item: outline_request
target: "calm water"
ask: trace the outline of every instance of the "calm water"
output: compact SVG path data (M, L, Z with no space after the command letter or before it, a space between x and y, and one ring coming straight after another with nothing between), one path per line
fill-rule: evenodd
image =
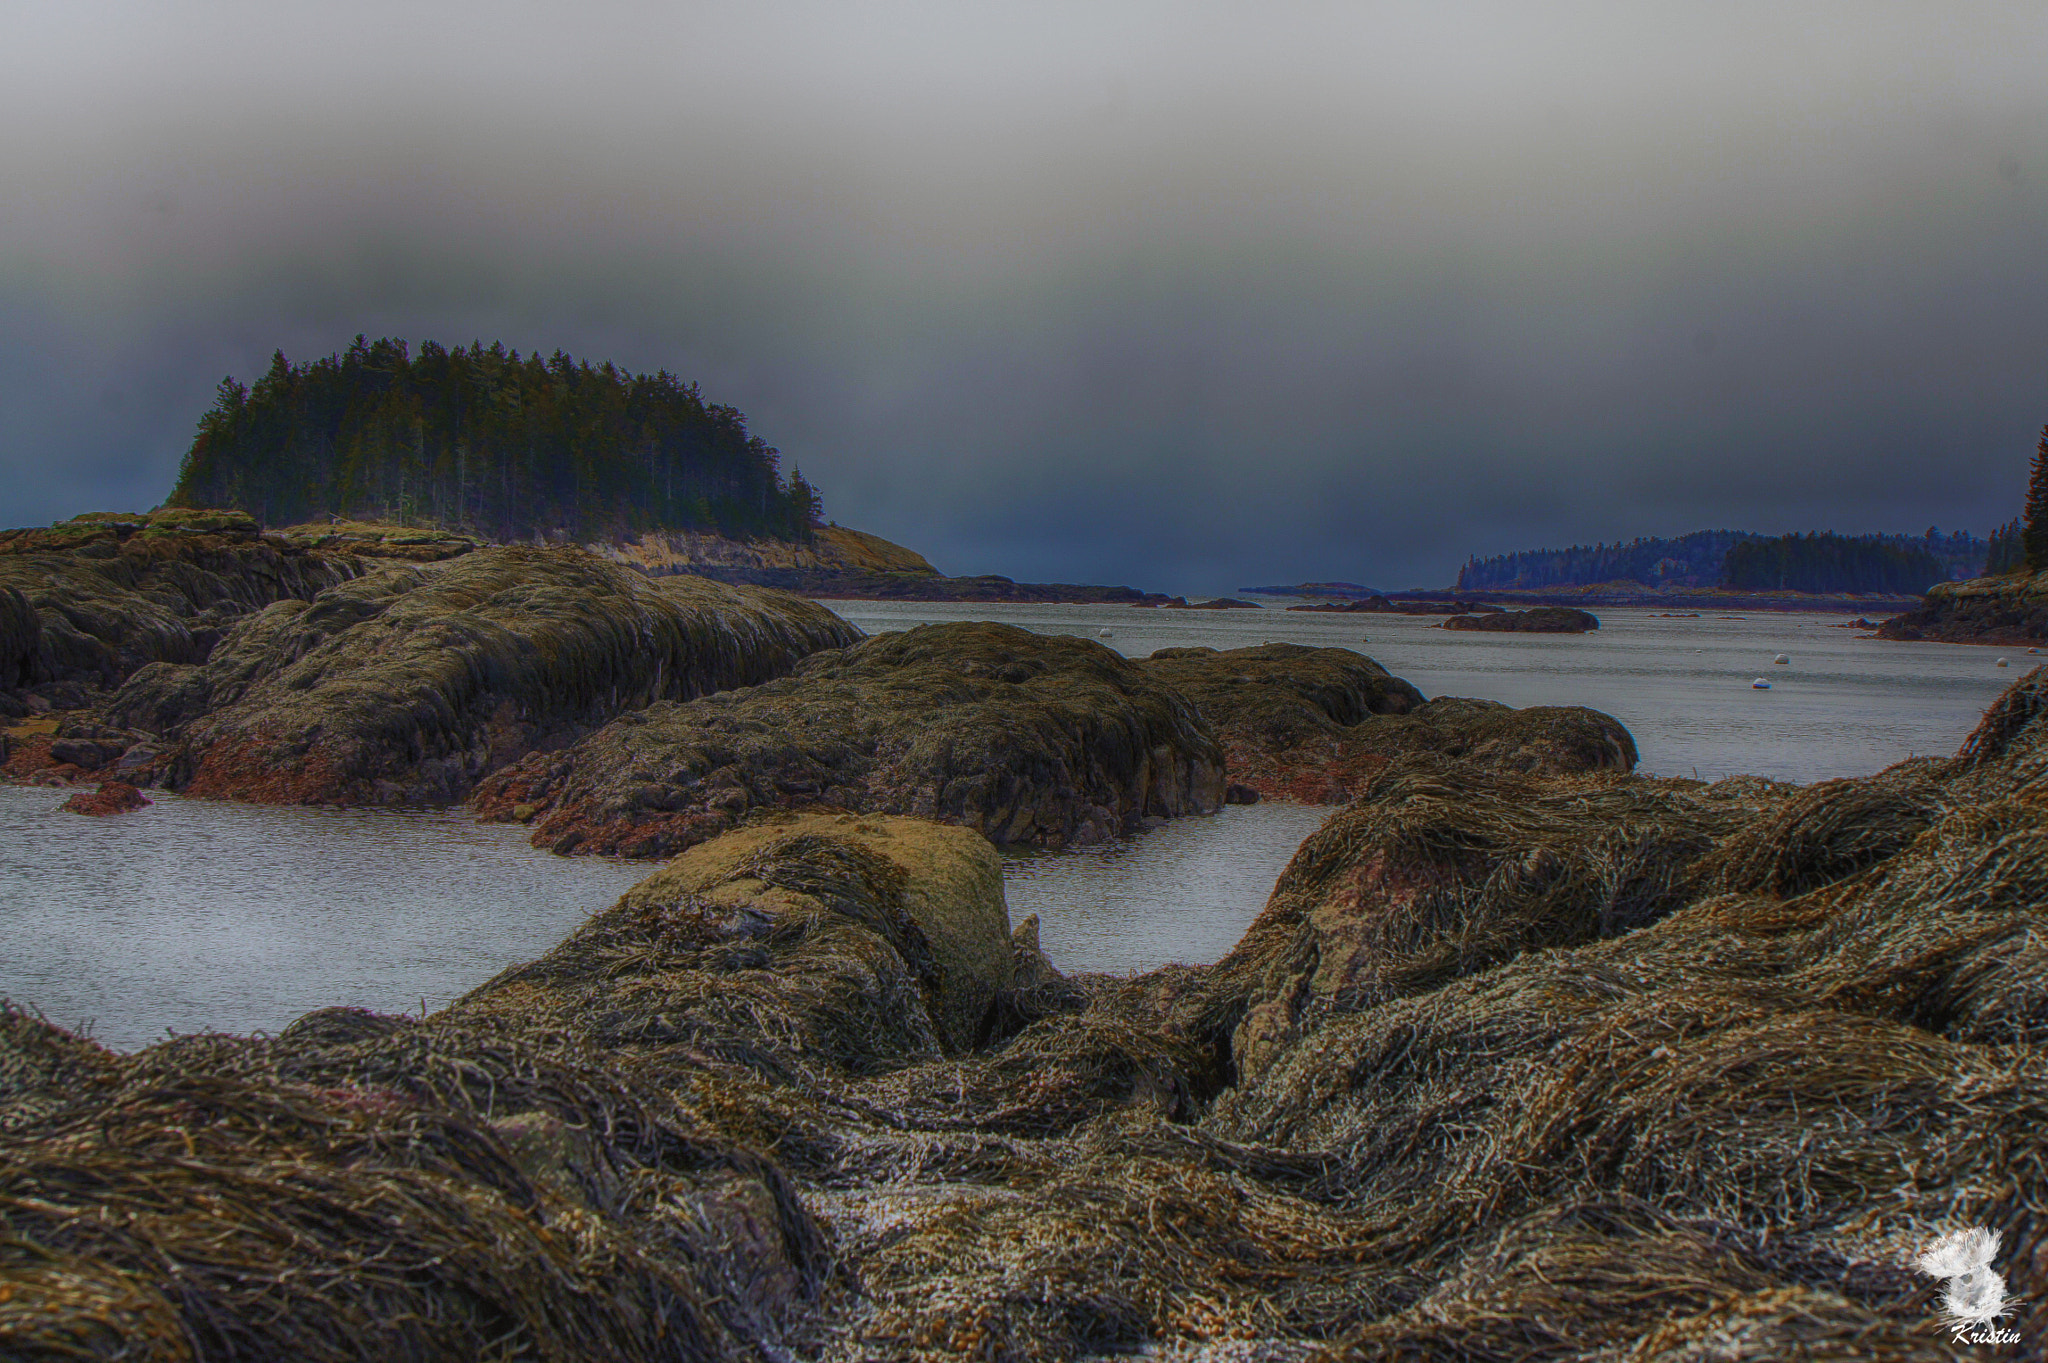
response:
M134 814L92 819L58 810L68 791L0 786L0 993L69 1028L91 1023L93 1036L119 1049L140 1045L170 1030L274 1031L311 1008L345 1004L396 1012L438 1007L509 965L540 955L651 869L646 865L554 856L529 847L515 826L481 825L457 813L317 810L234 805L152 793L158 803Z
M458 813L302 810L234 806L166 797L137 814L98 821L58 812L65 791L0 787L0 993L125 1049L175 1030L273 1031L313 1007L348 1003L392 1012L439 1006L509 964L538 956L652 867L538 853L514 827L477 825ZM1112 607L830 603L870 632L943 619L1000 619L1042 632L1086 635L1134 657L1171 645L1232 647L1272 640L1359 648L1429 694L1475 695L1516 704L1587 704L1619 716L1637 737L1646 771L1713 777L1742 771L1801 781L1869 772L1909 755L1953 752L1991 699L2035 658L1991 649L1860 640L1833 615L1660 620L1640 611L1602 611L1603 630L1584 637L1512 637L1442 631L1423 618L1283 612L1168 612ZM1005 857L1012 921L1037 912L1047 953L1064 969L1123 971L1216 959L1238 939L1296 847L1331 811L1270 803L1177 822L1102 848Z

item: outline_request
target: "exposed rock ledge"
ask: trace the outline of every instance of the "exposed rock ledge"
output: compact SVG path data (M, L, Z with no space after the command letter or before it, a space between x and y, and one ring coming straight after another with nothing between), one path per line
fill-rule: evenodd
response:
M938 572L921 554L872 534L835 525L816 528L809 543L768 540L735 540L719 535L685 530L650 532L613 541L591 543L585 547L609 559L653 573L699 573L706 568L789 571L832 574L855 573L902 574L934 578Z

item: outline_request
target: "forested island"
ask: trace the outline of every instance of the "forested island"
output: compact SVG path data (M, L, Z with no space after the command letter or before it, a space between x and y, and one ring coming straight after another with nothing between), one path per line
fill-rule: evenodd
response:
M750 431L738 408L708 400L697 385L665 371L637 374L615 364L474 343L467 347L359 337L345 351L299 365L279 351L253 386L225 377L202 419L166 506L241 512L300 541L352 553L436 559L492 543L575 543L653 575L681 573L829 598L1165 604L1173 598L1124 586L1022 583L996 575L945 577L913 550L823 519L821 496L797 469L782 474L780 452Z
M451 348L426 340L413 355L404 341L358 337L345 352L299 365L276 352L269 369L252 387L223 378L168 499L171 505L246 510L268 526L337 518L471 530L497 540L546 538L581 541L652 529L709 530L728 536L806 540L820 517L820 499L798 471L782 477L778 451L748 431L743 415L668 372L633 374L607 361L594 365L558 351L545 358L495 344Z

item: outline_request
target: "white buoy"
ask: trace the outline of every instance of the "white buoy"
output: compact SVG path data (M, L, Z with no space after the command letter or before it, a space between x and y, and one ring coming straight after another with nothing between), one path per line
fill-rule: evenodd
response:
M1753 680L1752 685L1753 689L1771 689L1771 684L1761 676Z
M2009 666L2009 658L2001 657L1996 660L1996 666L2001 667L2005 667Z
M1107 639L1114 637L1112 629L1107 628L1103 628L1098 631L1098 637Z
M1775 656L1773 660L1774 664L1785 665L1790 663L1790 656L1782 653Z

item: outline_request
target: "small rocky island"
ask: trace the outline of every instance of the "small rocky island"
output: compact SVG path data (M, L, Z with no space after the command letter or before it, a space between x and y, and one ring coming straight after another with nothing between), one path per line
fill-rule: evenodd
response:
M1562 634L1577 634L1599 629L1599 619L1588 611L1568 607L1537 607L1531 609L1455 615L1443 621L1443 629Z
M2048 643L2048 573L2017 573L1935 585L1917 608L1883 621L1876 629L1879 637L1891 640L2020 645Z

